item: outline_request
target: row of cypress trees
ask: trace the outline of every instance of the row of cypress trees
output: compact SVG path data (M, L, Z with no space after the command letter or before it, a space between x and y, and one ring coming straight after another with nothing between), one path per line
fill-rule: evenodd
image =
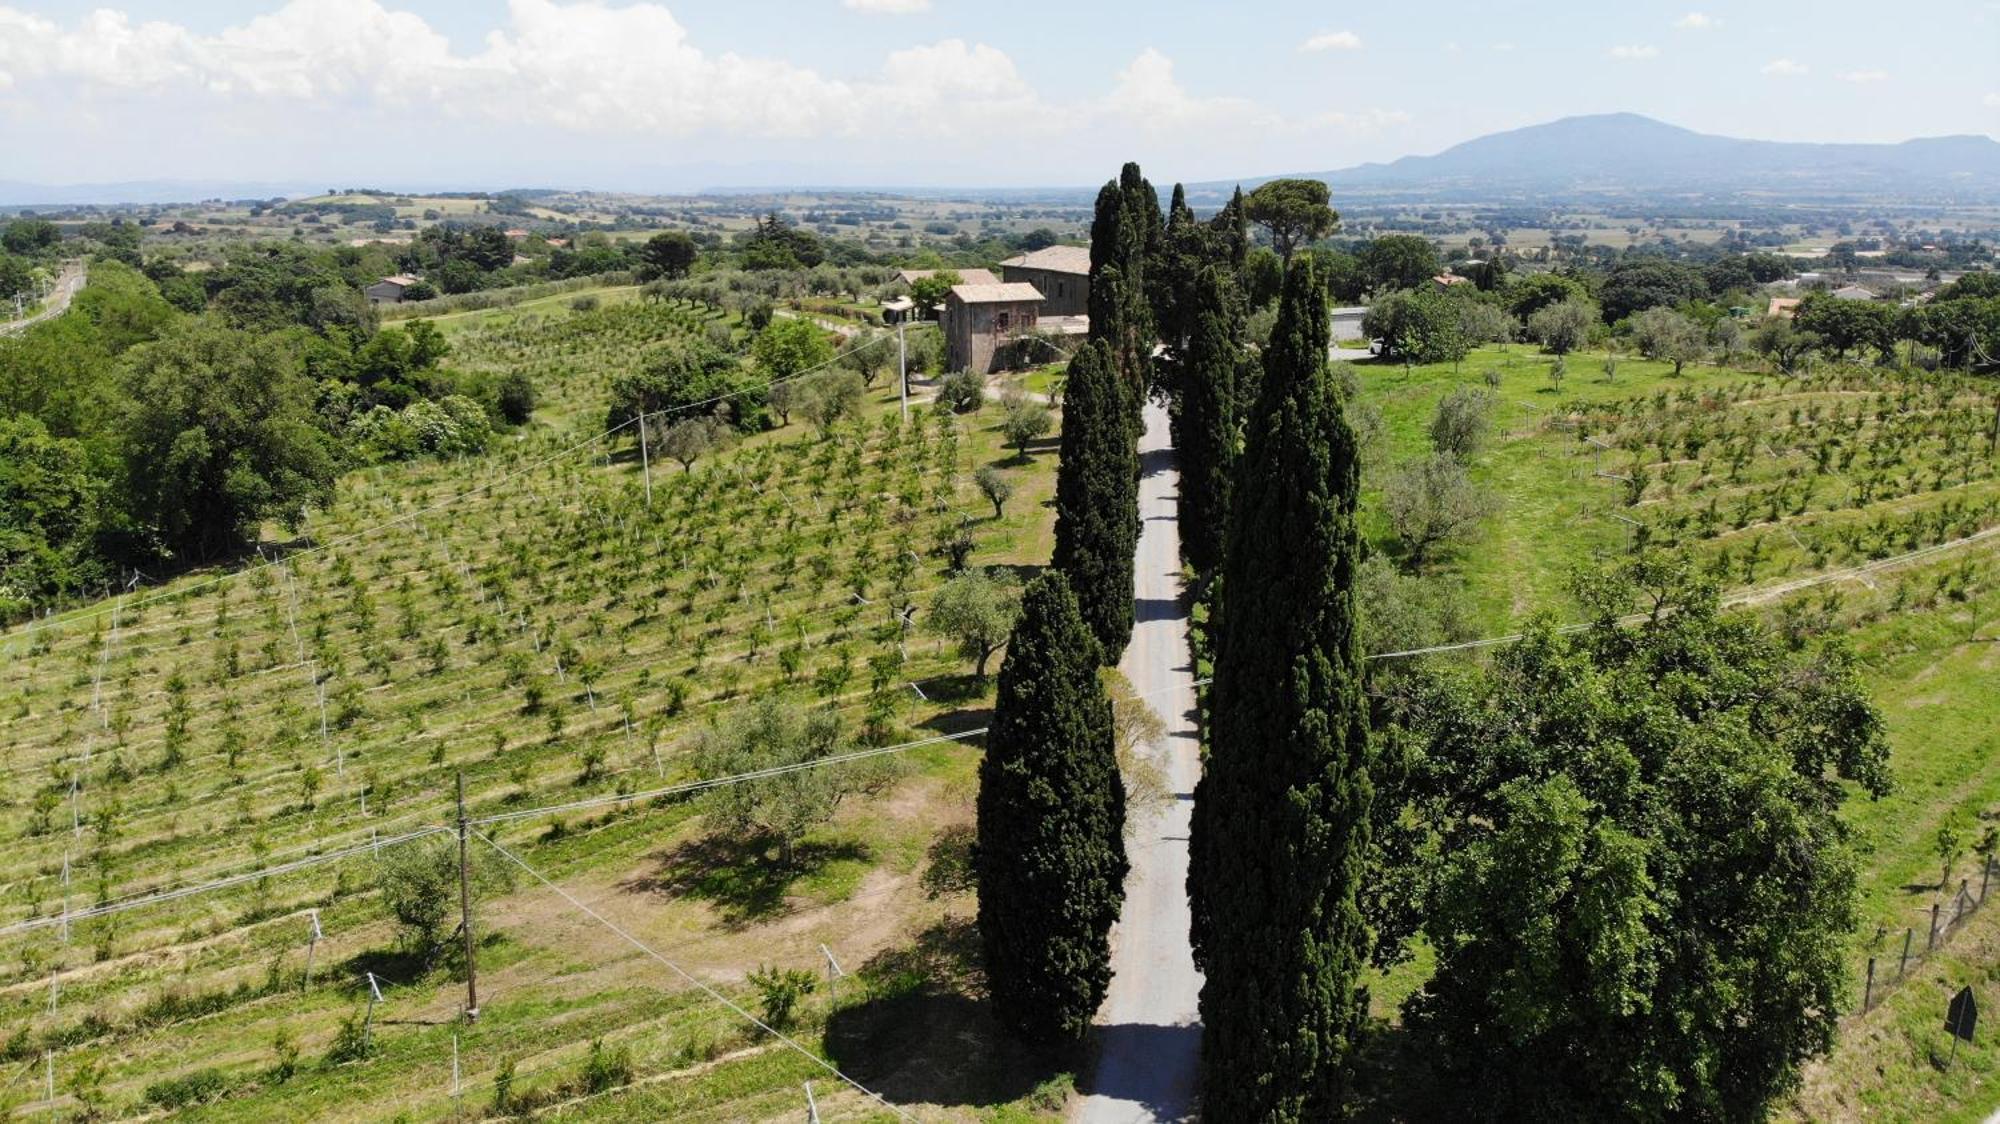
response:
M1123 845L1124 790L1117 764L1112 709L1098 672L1121 657L1134 624L1134 559L1139 531L1137 439L1149 384L1154 330L1146 280L1148 261L1163 237L1157 200L1135 164L1101 191L1092 228L1090 334L1067 369L1056 498L1056 534L1051 568L1028 585L1001 671L980 779L975 870L979 880L979 922L994 1009L1004 1024L1028 1042L1052 1046L1075 1043L1087 1032L1111 978L1109 932L1122 908L1128 864Z
M1165 220L1139 167L1130 164L1100 192L1092 232L1091 336L1069 366L1057 492L1057 538L1052 569L1029 586L1002 671L979 794L980 922L996 1009L1007 1026L1034 1043L1074 1042L1085 1033L1110 981L1108 931L1123 904L1123 806L1110 711L1096 668L1118 660L1133 628L1133 563L1138 533L1136 444L1145 397L1156 390L1171 402L1181 465L1181 525L1185 557L1214 608L1215 675L1210 694L1206 769L1196 793L1189 882L1196 956L1208 979L1202 991L1204 1115L1212 1121L1314 1119L1337 1116L1366 999L1356 984L1369 941L1358 900L1372 789L1352 586L1359 548L1354 521L1359 482L1355 439L1327 366L1326 285L1304 258L1287 275L1271 346L1255 358L1245 348L1240 272L1248 242L1240 194L1210 222L1197 221L1177 186Z

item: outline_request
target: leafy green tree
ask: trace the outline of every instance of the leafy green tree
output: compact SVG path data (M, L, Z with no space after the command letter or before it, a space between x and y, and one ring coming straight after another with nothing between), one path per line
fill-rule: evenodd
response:
M924 313L944 303L951 289L963 283L962 275L954 270L940 269L911 283L911 297L920 312Z
M53 437L38 419L26 414L0 420L0 617L38 598L80 590L103 570L92 553L92 537L99 526L99 498L106 484L91 469L86 445L77 439Z
M991 464L980 467L975 473L975 484L983 496L994 505L996 519L1004 517L1004 506L1015 490L1014 485L1001 470Z
M824 435L842 420L857 416L865 402L866 390L861 374L850 370L827 370L800 378L798 410Z
M22 218L11 221L0 235L0 246L10 253L26 256L34 255L55 247L61 238L59 228L52 222L40 219Z
M1403 544L1411 568L1421 568L1439 548L1467 540L1494 507L1490 495L1472 482L1463 463L1452 453L1438 452L1407 464L1392 475L1385 486L1384 511Z
M1606 277L1598 295L1605 322L1614 323L1648 308L1678 305L1686 301L1704 298L1709 294L1701 273L1692 267L1660 259L1646 259L1622 263L1614 267Z
M1668 308L1658 307L1642 311L1631 318L1633 341L1647 358L1673 363L1674 375L1679 377L1687 363L1699 361L1707 352L1707 337L1700 325L1685 315Z
M794 867L798 845L808 831L831 820L846 797L878 787L885 775L879 767L865 762L829 767L807 768L718 787L708 795L710 820L717 833L750 833L777 845L781 867ZM838 714L830 709L806 710L768 694L736 710L720 723L704 728L694 737L694 760L702 776L722 777L803 764L849 751L852 744Z
M751 347L752 357L771 380L781 380L827 365L834 357L834 349L825 330L809 319L794 317L781 317L775 319L758 334Z
M1483 447L1491 431L1493 413L1498 399L1492 392L1461 385L1454 388L1443 397L1435 408L1428 432L1434 451L1464 460L1471 458Z
M644 244L640 254L642 265L639 272L642 280L684 278L698 255L698 250L690 236L685 231L666 231L654 235Z
M1298 248L1331 234L1338 226L1339 216L1330 205L1330 191L1327 184L1316 179L1281 178L1268 181L1253 189L1244 199L1244 213L1249 221L1264 227L1271 235L1273 246L1282 260L1289 263Z
M187 558L209 559L244 545L267 518L296 528L311 507L331 502L338 462L328 436L316 425L310 383L304 376L297 351L280 338L248 336L217 325L201 324L181 329L136 352L128 377L129 412L124 425L125 497L133 516L155 530L170 549Z
M606 427L615 429L643 415L663 415L659 420L669 422L711 415L720 407L726 408L739 429L750 431L761 429L767 420L767 395L761 380L744 370L734 358L698 337L674 336L659 344L644 367L619 372L612 377Z
M376 883L385 909L397 925L404 948L430 962L443 946L452 916L457 911L458 867L455 844L432 838L401 843L380 852L376 858Z
M33 269L25 259L0 252L0 300L10 301L18 294L31 297L33 293L35 277ZM13 319L14 308L10 305L0 313L8 319Z
M1059 465L1057 474L1055 543L1052 565L1067 577L1101 646L1103 662L1116 664L1129 640L1134 618L1134 558L1140 525L1137 498L1138 465L1124 388L1120 384L1107 343L1093 339L1079 351L1068 367Z
M1405 779L1383 798L1375 820L1385 853L1405 857L1382 870L1378 918L1385 936L1421 931L1437 954L1436 973L1404 1011L1447 1096L1437 1115L1477 1119L1759 1120L1797 1084L1800 1064L1831 1046L1851 972L1847 940L1856 922L1856 860L1839 809L1849 785L1878 796L1889 787L1884 729L1850 656L1837 647L1797 654L1751 617L1721 615L1713 587L1693 581L1685 567L1648 560L1582 589L1594 625L1572 637L1543 622L1499 655L1490 674L1436 677L1412 697ZM1636 628L1618 623L1635 604L1648 612Z
M1800 330L1791 319L1783 317L1771 317L1764 320L1751 334L1751 347L1760 354L1768 358L1786 373L1793 372L1801 361L1822 343L1816 333Z
M1053 413L1047 404L1025 396L1013 397L1006 402L1000 428L1004 437L1022 459L1028 457L1028 446L1048 433L1054 425Z
M1570 300L1588 300L1589 294L1585 287L1573 278L1555 273L1534 273L1520 276L1506 287L1504 295L1509 311L1519 319L1526 321L1544 307Z
M1543 306L1527 318L1527 334L1542 345L1545 351L1561 357L1588 344L1590 332L1599 320L1596 309L1584 300L1572 298Z
M1886 353L1893 351L1895 310L1889 305L1871 301L1841 299L1823 292L1807 294L1796 310L1795 322L1800 329L1815 334L1837 359L1844 358L1849 351L1870 348Z
M502 419L510 425L525 425L531 418L537 403L537 396L532 377L525 371L515 368L501 375L494 385L495 405Z
M1179 524L1183 554L1198 576L1210 576L1220 564L1230 504L1231 484L1240 442L1238 371L1245 364L1240 309L1226 292L1227 281L1221 271L1212 267L1203 271L1194 292L1194 319L1177 402L1176 444L1179 456Z
M1006 644L1018 616L1018 606L1012 591L992 574L981 570L965 570L952 578L934 597L923 624L927 630L956 642L962 656L974 661L974 675L984 681L990 657Z
M1339 1117L1368 1002L1357 980L1372 940L1358 904L1370 842L1371 756L1353 587L1361 546L1355 523L1360 473L1354 434L1344 417L1342 391L1327 369L1328 325L1324 287L1308 263L1290 270L1234 489L1216 644L1206 765L1195 795L1189 878L1195 956L1206 977L1201 991L1203 1116L1215 1120L1329 1120Z
M1000 675L977 801L978 920L994 1006L1003 1024L1029 1043L1076 1042L1088 1029L1111 979L1109 933L1120 912L1128 866L1123 843L1124 791L1119 775L1112 705L1096 675L1099 648L1062 573L1048 571L1029 585Z
M1435 247L1428 238L1407 234L1390 234L1373 239L1361 252L1361 264L1375 293L1429 287L1441 268Z
M1422 288L1395 291L1374 300L1363 319L1363 331L1369 338L1382 340L1382 355L1408 363L1454 362L1463 358L1470 346L1462 332L1456 299L1427 285Z

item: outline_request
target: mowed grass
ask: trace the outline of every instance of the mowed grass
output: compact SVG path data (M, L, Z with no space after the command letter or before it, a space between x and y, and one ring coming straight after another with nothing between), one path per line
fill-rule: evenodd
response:
M1677 379L1666 365L1621 356L1614 381L1603 374L1600 355L1572 355L1559 391L1547 375L1551 358L1518 346L1480 350L1456 366L1356 365L1362 398L1383 412L1388 448L1368 474L1363 517L1372 544L1393 556L1398 549L1381 510L1381 483L1394 464L1428 452L1427 426L1436 403L1455 386L1488 387L1485 371L1499 371L1494 437L1471 471L1500 502L1476 541L1434 564L1434 578L1459 585L1483 636L1511 633L1536 612L1577 619L1565 589L1570 573L1630 555L1635 531L1613 515L1642 521L1658 547L1684 550L1777 627L1792 623L1843 636L1856 652L1887 725L1896 790L1879 801L1856 795L1843 812L1861 852L1861 923L1851 945L1855 1010L1870 952L1888 957L1887 980L1907 927L1921 952L1942 869L1934 844L1941 824L1956 823L1968 847L2000 811L2000 589L1993 579L2000 535L1876 571L1855 570L2000 526L1992 499L1995 461L1983 436L1994 414L1991 387L1928 379L1914 389L1894 372L1864 371L1822 385L1715 367L1691 368ZM1980 911L1946 949L1868 1015L1848 1018L1834 1053L1810 1068L1797 1111L1802 1119L1979 1119L2000 1104L2000 1083L1982 1079L1996 1061L1985 1049L1961 1050L1962 1069L1946 1071L1928 1060L1949 990L1990 982L2000 914ZM1733 475L1726 452L1687 458L1670 491L1655 447L1628 449L1621 438L1685 425L1693 416L1715 433L1756 433L1751 454ZM1802 509L1794 510L1837 402L1852 430L1841 440L1858 454L1843 470L1836 455ZM1415 961L1374 981L1374 1011L1391 1019L1400 1000L1421 986L1430 961L1421 948ZM1638 462L1653 478L1635 505L1621 480ZM1948 893L1967 877L1978 892L1977 859L1967 854L1956 862ZM1706 537L1697 524L1710 497L1720 497L1721 520ZM1760 595L1806 577L1823 579L1813 587L1766 600ZM1743 561L1754 538L1765 543L1746 578ZM1766 500L1781 485L1790 489L1775 514ZM1757 498L1737 528L1739 497ZM1586 432L1614 447L1605 453L1582 439ZM1970 433L1943 431L1947 414Z
M206 573L0 637L0 826L15 860L0 900L0 923L26 922L448 821L452 777L462 770L475 816L601 796L606 805L493 825L493 839L738 1003L755 1005L745 974L763 964L822 969L824 944L852 971L833 1008L823 990L802 1003L797 1039L900 1097L956 1117L1034 1098L1051 1073L998 1045L977 995L963 882L937 874L961 868L978 742L943 744L886 759L875 786L807 836L791 869L748 840L717 838L699 800L617 797L698 776L684 750L692 730L762 692L827 703L889 743L982 725L986 691L942 639L895 628L889 605L923 601L946 577L937 544L964 524L974 536L973 564L1033 568L1047 558L1053 443L1022 459L1001 445L997 412L898 423L894 389L878 384L861 419L817 436L798 423L686 470L656 460L650 509L632 443L576 445L601 419L604 378L668 332L701 329L683 310L616 303L590 312L508 310L456 335L454 363L481 370L520 361L546 373L544 420L484 459L371 468L342 481L338 503L285 543L289 561L233 576ZM128 912L0 937L5 1077L54 1050L59 1109L141 1114L158 1082L215 1071L209 1103L181 1110L213 1119L455 1117L449 1054L457 1032L466 1111L491 1102L493 1075L513 1061L517 1091L584 1114L635 1096L638 1114L754 1120L795 1114L801 1078L819 1076L828 1119L868 1118L871 1110L806 1057L767 1038L521 872L481 904L481 1020L458 1024L463 984L398 954L366 856ZM593 1039L631 1051L637 1086L585 1097L572 1088ZM363 1018L368 970L386 985L369 1059L323 1064L342 1019ZM999 519L969 482L980 465L998 464L1019 489ZM304 976L308 908L324 925L310 987ZM24 1078L0 1094L0 1106L38 1103L41 1086ZM911 1025L930 1028L915 1045L896 1038Z

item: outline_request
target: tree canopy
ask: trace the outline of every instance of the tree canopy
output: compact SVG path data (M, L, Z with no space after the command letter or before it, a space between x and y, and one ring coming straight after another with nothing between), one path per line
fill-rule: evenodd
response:
M1541 622L1482 675L1440 674L1414 697L1401 784L1375 818L1416 877L1384 876L1384 935L1422 932L1438 956L1434 977L1404 1008L1447 1092L1443 1115L1481 1119L1758 1119L1796 1083L1800 1064L1831 1045L1848 971L1844 943L1855 922L1855 863L1848 831L1837 814L1849 784L1878 795L1889 787L1884 729L1849 656L1838 647L1793 653L1751 618L1720 613L1714 589L1678 566L1647 560L1581 588L1596 623L1573 637ZM1616 623L1636 603L1651 610L1636 628Z
M1331 233L1338 227L1339 215L1330 205L1330 190L1324 181L1298 178L1281 178L1268 181L1253 189L1244 199L1244 213L1248 220L1264 227L1271 235L1273 246L1282 259L1289 262L1298 248Z

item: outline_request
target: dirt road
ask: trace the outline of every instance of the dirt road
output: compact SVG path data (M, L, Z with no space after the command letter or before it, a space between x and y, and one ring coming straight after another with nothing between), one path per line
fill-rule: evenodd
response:
M1166 723L1166 736L1145 750L1162 770L1176 798L1161 807L1133 809L1127 840L1130 870L1123 912L1112 936L1114 978L1097 1019L1097 1067L1083 1083L1073 1118L1091 1124L1185 1120L1195 1116L1195 1085L1200 1040L1197 1007L1201 978L1193 963L1189 941L1189 908L1185 891L1192 795L1199 772L1198 742L1192 718L1195 698L1182 593L1177 517L1178 483L1165 408L1153 403L1146 409L1139 504L1143 523L1135 564L1136 626L1120 666L1138 694L1148 699Z
M36 314L16 321L0 322L0 336L23 330L32 325L65 313L74 295L83 287L88 273L82 261L72 261L65 264L54 285L48 305Z

